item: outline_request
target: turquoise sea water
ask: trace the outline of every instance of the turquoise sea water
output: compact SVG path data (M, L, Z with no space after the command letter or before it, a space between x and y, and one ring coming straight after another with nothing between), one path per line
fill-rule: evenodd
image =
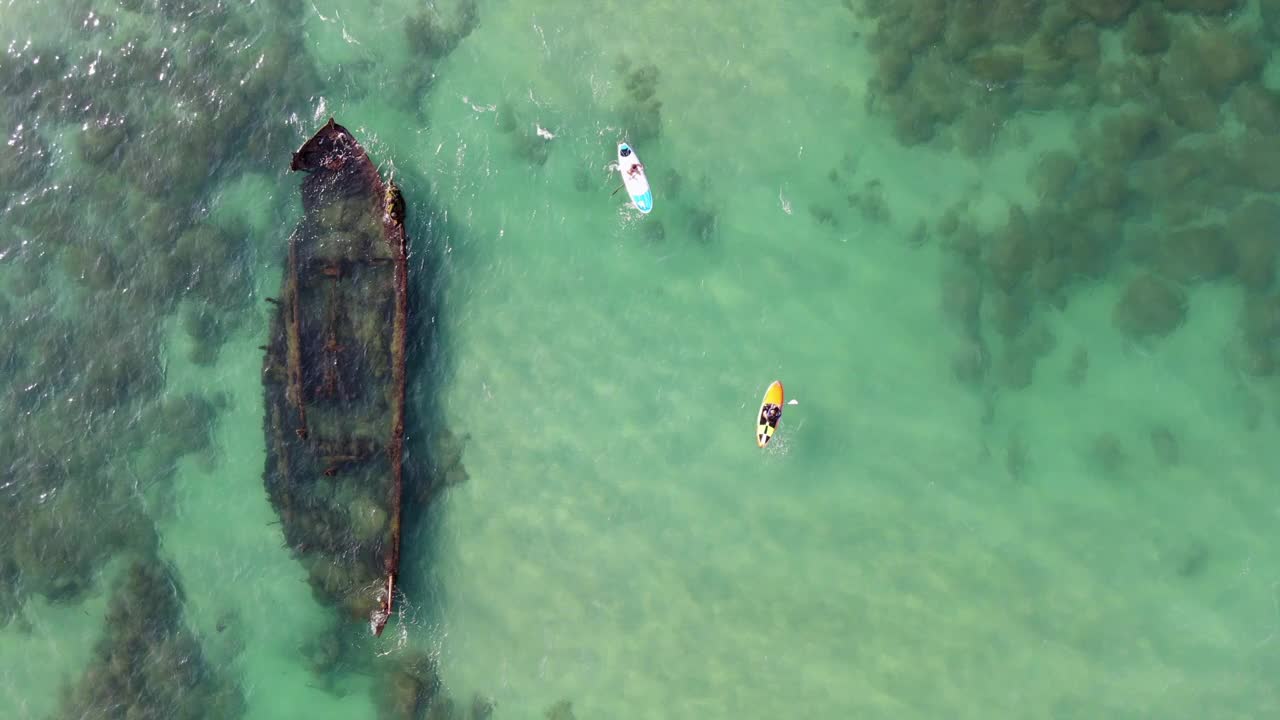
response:
M937 37L923 35L904 91L885 90L895 42L925 26L931 2L902 3L911 22L876 3L374 2L183 3L61 1L0 4L6 148L0 158L0 320L5 325L4 478L0 718L68 717L67 690L87 683L113 590L135 554L168 562L182 593L180 625L237 704L202 706L210 717L387 717L378 666L425 649L462 718L491 699L494 718L575 718L1264 718L1280 713L1280 551L1277 544L1280 395L1268 361L1280 336L1273 267L1279 227L1247 223L1242 207L1273 201L1248 107L1278 107L1267 2L1200 17L1197 3L1145 2L1114 27L1105 3L1069 3L1076 48L1094 43L1101 67L1078 61L1063 92L1034 94L1045 64L1028 53L1016 73L941 52L961 28L955 2ZM459 439L467 478L440 494L404 540L401 613L378 640L349 632L311 594L263 492L262 346L288 234L302 213L288 155L331 116L350 129L406 194L416 296L412 414L441 420ZM1025 260L1069 224L1094 239L1098 267L1056 291L1040 281L1067 260ZM655 210L644 218L627 206L610 163L620 138L635 144L654 188ZM1152 62L1163 79L1129 78L1134 17L1166 17L1170 46ZM759 397L778 378L791 398L776 441L763 452L752 442ZM1196 88L1184 61L1236 43L1256 53ZM355 639L337 671L313 673L317 647L338 634ZM918 103L966 107L921 143ZM1072 181L1046 181L1052 151L1081 159ZM1182 304L1154 290L1132 302L1133 281L1151 272ZM1145 132L1105 125L1111 116L1155 118ZM1203 95L1218 114L1198 125L1185 108ZM1030 46L1044 31L989 41L997 50ZM1021 4L1047 27L1058 3ZM188 234L191 225L219 228L221 241ZM89 717L117 717L106 700Z

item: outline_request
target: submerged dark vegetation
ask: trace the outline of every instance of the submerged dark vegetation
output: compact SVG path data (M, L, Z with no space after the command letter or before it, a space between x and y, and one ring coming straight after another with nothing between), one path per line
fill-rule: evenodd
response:
M9 334L0 350L0 424L9 430L0 434L0 622L19 632L28 627L23 608L36 595L54 603L77 603L98 585L113 588L102 634L84 675L70 682L58 716L118 718L230 718L242 714L245 703L232 675L206 660L205 639L185 622L181 579L166 561L156 525L169 506L168 488L180 461L190 456L211 467L220 462L209 435L226 400L217 395L168 391L166 353L185 347L194 366L211 366L233 334L266 335L264 303L254 286L254 266L282 263L289 236L265 234L219 208L222 194L255 177L278 188L278 214L296 217L296 180L286 175L302 129L294 117L307 116L327 87L297 31L305 3L288 1L255 4L134 0L66 3L74 23L56 46L14 42L0 59L0 113L8 142L0 144L0 318ZM342 621L326 637L299 639L300 653L329 687L341 673L376 674L381 716L392 718L486 716L486 702L459 709L440 690L432 657L410 649L375 660L366 647L361 654ZM419 55L397 77L389 95L417 110L430 83L432 63L458 44L477 22L473 3L463 2L450 23L428 8L408 20ZM450 438L418 450L420 488L436 488L465 476ZM315 575L304 546L318 539L285 530L281 537ZM349 523L314 532L361 532ZM423 237L422 258L430 259L430 243ZM343 604L319 592L322 603Z
M1275 0L954 0L845 0L849 10L875 26L867 41L877 68L867 84L867 105L902 145L951 148L978 159L1032 142L1018 121L1049 112L1074 122L1072 141L1042 154L1025 178L1036 200L1010 203L1004 223L983 223L963 201L917 223L914 240L937 239L952 258L941 285L942 304L957 330L952 349L955 375L988 397L988 419L994 417L998 392L1024 389L1045 372L1041 362L1059 347L1048 320L1081 294L1107 284L1120 288L1112 310L1113 330L1137 349L1164 341L1194 315L1196 290L1208 285L1231 287L1238 299L1238 332L1220 351L1224 363L1258 393L1280 372L1280 295L1274 283L1280 244L1280 141L1280 94L1264 75L1271 49L1280 38L1280 3ZM1125 441L1105 432L1084 452L1095 457L1100 472L1115 473L1125 467L1115 459L1140 452L1161 463L1177 457L1175 433L1155 418L1149 432ZM1063 349L1071 358L1066 374L1050 380L1081 386L1089 382L1089 344ZM1023 467L1026 451L1019 437L1009 438L1010 467ZM866 193L849 193L849 206L864 210ZM831 180L842 186L847 168L832 169ZM1252 411L1243 422L1256 430L1261 414ZM832 214L827 207L814 207L815 218Z
M234 678L213 664L184 617L181 577L166 563L154 524L181 458L217 464L209 433L226 401L216 395L166 393L166 354L175 332L197 366L211 366L234 333L266 334L264 298L254 296L253 267L284 267L288 236L256 234L250 223L218 213L220 193L248 178L264 178L278 190L280 216L297 217L286 160L312 129L303 123L330 85L380 95L419 115L437 67L480 22L474 3L463 0L447 15L427 7L405 21L413 62L391 69L363 60L323 78L302 43L302 0L243 4L176 0L69 0L70 39L55 46L13 41L0 58L0 265L0 319L9 334L0 349L0 500L0 623L20 632L29 599L76 604L99 582L112 588L107 617L88 668L67 690L65 717L236 717L245 705ZM1016 141L1008 119L1052 110L1076 118L1075 141L1042 157L1027 177L1038 202L1009 207L1006 222L986 228L961 204L920 223L912 239L937 238L953 259L941 292L957 331L953 365L958 378L987 393L1025 388L1057 344L1044 318L1105 280L1122 285L1114 310L1114 330L1136 344L1159 342L1187 322L1197 286L1228 284L1241 296L1238 338L1223 350L1225 361L1251 379L1273 378L1280 369L1280 296L1274 284L1280 205L1270 194L1280 188L1280 95L1263 78L1268 46L1280 38L1280 0L1259 0L1255 16L1234 0L846 0L849 10L875 21L869 103L904 147L935 143L982 158ZM353 641L370 607L366 596L349 592L368 578L334 557L389 528L390 511L317 465L294 520L283 524L282 537L308 569L317 598L336 607L333 632L305 641L302 651L319 677L375 672L384 717L488 717L494 706L480 697L464 708L441 692L433 657L411 652L374 660ZM657 141L664 125L658 66L620 61L617 119L637 144ZM441 436L419 452L423 472L406 480L407 503L423 508L440 485L465 477L456 439ZM682 232L705 244L717 236L717 212L673 170L661 181ZM878 180L851 181L856 169L851 159L830 171L830 180L860 223L890 221ZM537 169L551 150L506 103L495 116L515 155ZM1106 472L1118 472L1129 449L1116 437L1102 434L1090 450ZM1177 437L1156 424L1147 433L1153 454L1166 465L1179 462ZM1064 382L1088 383L1088 346L1075 347ZM818 204L809 209L819 225L839 225L844 209ZM1023 468L1027 450L1016 436L1008 443L1010 472ZM426 202L424 184L403 183L410 208ZM647 239L661 243L668 231L656 220L643 226ZM421 233L413 247L431 262L431 234ZM125 561L118 577L103 577L111 558ZM547 716L571 718L569 703L559 703ZM574 185L585 193L594 180L584 171Z

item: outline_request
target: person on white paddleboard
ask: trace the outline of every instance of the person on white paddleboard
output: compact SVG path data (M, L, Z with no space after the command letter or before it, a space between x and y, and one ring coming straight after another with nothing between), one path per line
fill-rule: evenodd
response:
M644 167L639 162L632 162L627 172L629 177L633 178L640 174ZM632 154L631 149L624 147L621 151L621 155L624 157L630 157Z

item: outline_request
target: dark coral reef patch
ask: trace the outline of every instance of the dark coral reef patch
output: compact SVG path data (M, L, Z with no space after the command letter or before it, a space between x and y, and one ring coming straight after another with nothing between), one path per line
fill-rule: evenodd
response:
M1280 96L1263 77L1269 45L1280 35L1280 2L1263 1L1258 24L1247 17L1239 0L1078 0L998 2L916 0L847 2L848 7L876 25L867 45L878 64L867 85L871 111L886 116L902 146L936 143L940 149L956 145L977 158L1011 150L1002 133L981 137L973 129L1053 112L1077 128L1069 143L1044 153L1031 165L1027 178L1033 202L1012 201L1006 222L985 230L968 221L963 207L942 209L936 222L957 268L947 272L942 293L949 296L964 288L964 302L950 312L960 340L955 367L960 378L1024 386L1039 356L1027 338L1046 313L1064 309L1081 289L1103 281L1120 289L1111 317L1113 330L1131 340L1151 343L1180 330L1193 309L1197 288L1209 283L1237 285L1244 293L1244 350L1229 348L1255 376L1276 373L1271 294L1280 257L1280 208L1267 196L1280 188L1280 145L1269 136L1280 120ZM979 121L972 108L984 108L992 117Z

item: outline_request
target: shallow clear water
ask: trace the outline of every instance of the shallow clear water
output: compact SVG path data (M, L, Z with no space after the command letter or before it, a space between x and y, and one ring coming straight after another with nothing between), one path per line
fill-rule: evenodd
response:
M475 693L495 700L494 718L535 717L565 699L577 717L1264 717L1276 712L1280 647L1276 379L1242 362L1242 307L1276 296L1233 275L1184 283L1188 309L1173 331L1134 340L1115 318L1133 276L1159 260L1122 250L1058 301L1038 298L1010 341L996 263L972 269L945 228L950 207L997 252L1011 205L1047 205L1030 176L1048 149L1092 154L1090 122L1115 108L1087 105L1001 106L994 88L985 141L942 130L929 144L903 145L889 104L867 84L879 71L873 20L831 3L648 4L479 2L474 29L444 55L403 29L425 6L403 0L348 7L332 0L236 6L242 25L209 20L209 5L65 1L0 5L9 137L41 137L49 169L24 176L10 167L0 249L4 334L24 342L0 369L15 378L4 402L11 502L6 550L5 578L21 597L0 641L0 716L49 718L92 659L113 583L135 545L129 528L151 527L184 590L183 617L209 664L240 689L245 717L369 717L377 682L359 663L323 681L309 670L309 643L332 632L330 611L314 600L263 492L261 350L288 233L302 212L288 154L333 115L403 186L419 293L413 413L439 416L463 442L467 481L448 488L405 542L403 611L381 639L358 639L352 658L433 652L445 690L467 711ZM1148 224L1162 232L1175 204L1197 223L1236 211L1221 195L1162 197L1153 178L1175 143L1106 156L1145 199L1081 219L1129 244ZM51 516L108 551L76 565L92 581L77 593L31 572L75 553L38 555ZM626 206L611 159L625 133L646 165L657 207L644 218ZM78 383L97 357L142 352L138 368L107 379L114 405L97 409ZM763 452L751 441L760 394L778 378L791 398L776 441ZM230 228L226 253L175 241L144 218L160 215ZM125 117L129 150L88 161L82 129L105 115ZM1220 20L1171 15L1176 39L1221 25L1262 43L1257 6ZM1176 137L1182 145L1233 149L1240 123L1232 100L1214 128ZM146 409L190 394L217 403L178 426ZM981 351L958 321L973 276L982 277ZM135 38L155 54L114 61L120 80L86 69ZM66 58L54 76L13 79L42 51ZM425 5L446 30L465 21L464 4ZM177 275L182 291L139 290L156 267ZM974 351L991 361L977 381L956 376ZM1100 33L1103 54L1124 53L1124 26ZM212 307L223 337L184 316ZM27 103L41 83L68 103ZM961 61L948 75L972 99ZM1221 173L1239 179L1237 161L1223 154ZM1238 196L1268 198L1265 187L1245 187ZM184 275L195 264L218 282Z

